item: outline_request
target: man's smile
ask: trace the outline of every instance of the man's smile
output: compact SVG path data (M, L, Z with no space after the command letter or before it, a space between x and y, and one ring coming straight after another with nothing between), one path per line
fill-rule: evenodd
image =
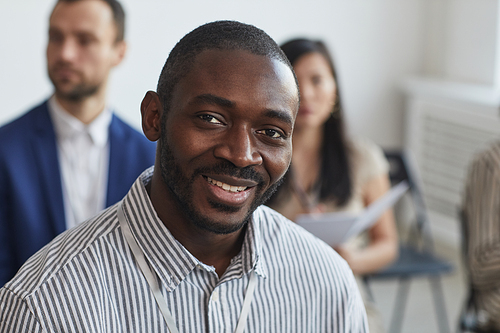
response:
M211 201L232 206L239 206L244 204L254 191L259 183L252 180L237 178L225 175L210 175L212 176L202 175L203 178L209 186L208 189L212 197Z
M235 186L224 183L220 181L215 180L209 177L206 177L207 181L212 184L217 186L229 192L233 192L234 193L243 191L247 189L249 187L245 186Z

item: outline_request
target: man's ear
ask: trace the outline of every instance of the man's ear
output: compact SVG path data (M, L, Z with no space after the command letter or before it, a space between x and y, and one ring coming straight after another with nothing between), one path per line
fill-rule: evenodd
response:
M146 137L151 141L156 141L160 138L161 132L161 112L162 108L159 97L157 93L152 91L148 91L142 101L141 105L142 125L143 131Z
M127 45L125 41L117 41L119 42L115 42L114 49L114 56L112 60L112 66L114 67L120 64L123 60L125 56L127 48Z

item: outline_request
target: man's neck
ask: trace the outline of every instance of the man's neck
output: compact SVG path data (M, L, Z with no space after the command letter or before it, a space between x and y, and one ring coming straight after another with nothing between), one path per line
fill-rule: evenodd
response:
M219 235L206 231L196 235L190 234L181 241L176 235L173 236L180 241L197 259L206 264L215 268L216 272L220 278L228 268L232 259L240 253L245 236L247 227L247 224L243 228L229 235Z
M84 99L76 101L60 98L56 93L57 102L61 105L64 110L81 121L82 123L87 124L91 123L105 108L105 100L104 96L99 96L98 94L84 98Z
M192 222L187 220L186 216L172 197L171 193L163 183L160 173L155 170L152 179L146 188L151 199L154 208L160 219L169 230L172 235L194 256L199 260L205 264L215 267L217 274L221 277L228 267L231 261L241 250L246 231L246 226L236 232L228 234L217 234L197 227Z

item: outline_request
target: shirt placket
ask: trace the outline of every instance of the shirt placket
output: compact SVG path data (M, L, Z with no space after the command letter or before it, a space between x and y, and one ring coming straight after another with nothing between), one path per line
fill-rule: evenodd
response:
M227 296L228 284L232 282L231 281L218 285L212 292L209 302L208 310L209 328L209 332L214 333L232 333L235 329L238 318L232 318L228 300Z

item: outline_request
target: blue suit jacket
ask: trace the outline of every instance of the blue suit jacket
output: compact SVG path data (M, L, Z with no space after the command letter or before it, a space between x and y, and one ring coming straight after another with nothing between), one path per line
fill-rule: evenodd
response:
M13 277L25 260L66 229L61 179L55 133L49 114L46 101L16 120L0 128L0 287ZM142 171L154 164L156 144L147 140L144 135L131 128L114 114L109 129L110 157L106 205L109 206L121 200Z

